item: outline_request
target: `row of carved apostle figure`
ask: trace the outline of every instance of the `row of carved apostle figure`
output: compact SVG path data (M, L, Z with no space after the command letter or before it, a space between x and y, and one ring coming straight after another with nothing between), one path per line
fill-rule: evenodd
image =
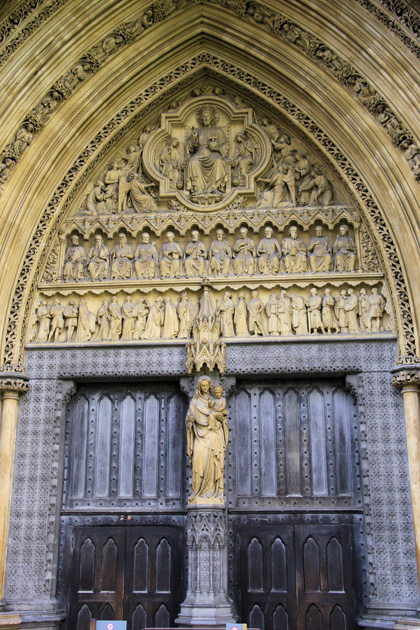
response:
M312 287L309 298L282 290L278 294L272 293L265 304L259 296L259 290L253 290L251 298L247 303L243 292L239 292L238 299L234 304L231 292L225 291L223 298L216 301L215 313L221 337L242 337L263 335L282 336L313 334L380 332L383 328L382 320L386 302L375 286L369 294L363 287L357 296L353 289L342 289L336 299L331 293L331 289L326 288L322 296L316 287ZM144 297L135 302L129 294L121 306L116 296L103 300L96 314L90 311L85 298L78 305L73 298L64 307L57 298L50 306L43 300L36 310L37 329L35 341L39 343L54 342L65 340L71 342L132 340L187 339L192 337L194 322L199 312L199 299L191 300L185 291L175 304L170 295L165 298L158 296L152 304Z
M288 237L284 238L281 245L273 236L273 230L269 225L264 229L265 235L256 247L245 226L240 229L240 236L232 247L225 237L223 229L218 229L209 250L202 241L198 230L192 230L190 240L183 251L171 230L166 233L166 240L159 253L148 232L142 233L142 241L135 250L128 244L125 233L118 234L118 243L110 253L99 233L95 237L95 243L87 255L76 234L71 237L72 245L66 249L63 276L64 281L78 281L88 277L93 280L138 278L143 279L216 276L243 275L313 272L351 272L356 268L356 244L348 234L348 226L342 224L332 247L323 232L323 228L318 225L308 247L298 234L296 225L290 228Z

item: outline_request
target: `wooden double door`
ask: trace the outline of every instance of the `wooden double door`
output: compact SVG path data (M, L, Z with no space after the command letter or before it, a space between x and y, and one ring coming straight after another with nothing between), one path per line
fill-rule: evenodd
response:
M356 630L355 613L355 593L353 579L353 559L351 525L301 525L263 526L243 526L240 530L240 597L241 620L251 627L264 630Z
M179 611L180 590L181 534L181 527L147 526L125 526L107 527L80 527L76 529L75 534L70 583L70 606L67 627L76 630L89 630L90 619L123 619L128 621L128 630L148 627L171 627Z

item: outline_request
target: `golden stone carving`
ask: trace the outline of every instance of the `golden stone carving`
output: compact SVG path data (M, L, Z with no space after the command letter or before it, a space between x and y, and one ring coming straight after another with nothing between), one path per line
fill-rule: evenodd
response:
M226 401L223 395L224 391L221 385L212 386L210 378L206 376L201 376L198 381L196 391L190 403L186 417L188 455L192 469L192 485L191 494L188 500L188 505L207 505L211 504L224 505L224 460L228 439L228 415Z

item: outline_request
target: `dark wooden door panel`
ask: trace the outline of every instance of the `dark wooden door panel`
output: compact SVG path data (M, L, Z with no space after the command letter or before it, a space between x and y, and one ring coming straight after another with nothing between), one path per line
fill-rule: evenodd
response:
M172 625L178 613L180 594L180 569L181 529L176 527L136 527L127 529L127 547L124 602L124 619L135 619L135 628L138 630L143 627L168 627Z
M283 628L292 627L296 613L296 594L294 537L293 526L283 526L278 529L271 527L244 527L241 531L240 565L242 602L241 611L241 618L248 623L249 627L260 628L264 630L279 630Z
M74 630L89 630L90 619L124 619L128 621L128 630L149 627L170 627L178 614L180 599L180 573L181 527L172 527L80 527L76 530L72 564L68 564L71 577L70 607L67 628Z
M351 528L346 525L313 525L243 526L240 531L240 568L241 618L252 627L258 627L263 630L355 630L355 603L353 581L353 558Z
M123 612L121 596L124 584L125 535L122 528L82 527L76 531L71 574L71 602L68 627L80 630L89 630L89 622L91 618L98 619L120 619Z

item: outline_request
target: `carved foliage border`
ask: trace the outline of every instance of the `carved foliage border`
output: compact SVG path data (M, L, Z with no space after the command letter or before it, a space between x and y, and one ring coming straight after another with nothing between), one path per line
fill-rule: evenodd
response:
M219 4L233 10L236 15L243 19L252 19L252 9L259 6L264 12L263 26L276 37L285 39L316 63L331 73L342 85L349 87L357 80L361 80L368 89L370 98L360 101L370 114L374 116L378 105L383 104L391 117L398 124L398 131L393 139L394 144L399 145L403 155L415 175L416 180L420 182L420 173L404 152L408 145L414 142L413 135L398 118L389 106L385 97L377 92L359 72L312 34L302 29L279 12L274 12L261 3L247 0L206 0L207 2ZM109 37L117 36L119 42L112 51L107 51L103 59L98 60L90 49L51 87L37 106L27 113L20 127L23 127L29 123L33 125L35 134L39 132L49 120L51 112L43 111L42 101L54 92L59 94L60 103L68 98L81 84L101 67L109 57L126 45L138 40L144 30L163 20L176 10L184 8L188 3L195 4L196 0L156 0L132 22L122 24L106 37L102 39L102 44ZM3 184L10 178L17 163L29 145L25 146L19 152L13 151L13 141L0 155L0 160L12 159L12 165L1 175ZM396 0L380 0L388 5L398 5L394 12L405 24L411 25L415 33L417 21L410 18L412 12ZM68 0L56 0L39 15L47 17ZM292 39L286 38L283 28L286 24L289 32L299 31L302 36ZM334 58L327 61L323 58L324 51L330 51ZM73 80L77 77L71 88L68 84L69 79ZM356 0L364 4L370 0ZM385 126L389 136L393 133ZM389 20L381 19L387 26ZM256 26L261 22L254 19ZM31 24L36 26L37 18ZM2 57L0 53L0 68L2 63ZM399 10L401 4L405 9Z
M288 116L315 138L319 142L346 179L351 183L355 192L361 200L382 241L392 275L401 318L403 336L401 354L416 355L415 336L408 295L399 258L390 233L381 212L364 182L349 161L322 130L308 116L276 90L244 70L208 53L202 53L163 77L147 88L135 99L109 121L87 146L65 176L44 210L27 252L21 273L14 294L6 330L6 341L4 355L4 364L13 364L18 357L18 363L23 361L25 330L19 331L20 315L24 309L23 321L28 323L30 301L35 285L34 280L31 292L25 302L25 295L40 247L49 248L53 235L51 231L47 242L42 242L52 220L58 225L66 210L65 203L60 209L60 204L78 173L112 133L119 130L112 140L115 143L126 129L122 126L125 121L150 101L148 108L155 107L165 96L165 89L176 81L178 89L183 77L203 66L211 66L216 70L237 80L259 92L261 96L286 112ZM100 158L100 152L95 159L95 164ZM39 264L37 273L38 277L40 272Z
M383 6L385 10L383 10L376 4L370 0L357 0L361 6L366 9L378 19L399 38L406 47L414 54L420 58L420 15L412 8L408 7L405 3L400 0L377 0L377 2Z

